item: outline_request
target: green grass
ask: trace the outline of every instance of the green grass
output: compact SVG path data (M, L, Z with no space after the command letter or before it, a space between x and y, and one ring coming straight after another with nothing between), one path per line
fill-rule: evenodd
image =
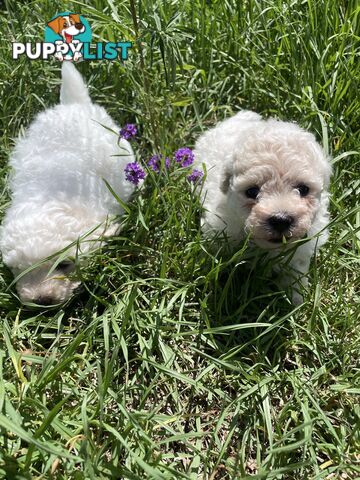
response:
M309 290L304 292L305 303L296 309L268 278L272 266L263 258L244 257L246 246L232 257L209 249L199 233L200 203L185 181L175 172L164 178L148 177L146 189L130 203L121 235L93 254L82 272L85 291L62 308L36 311L20 305L13 294L12 275L1 266L0 315L0 478L17 479L248 479L360 479L359 274L360 225L359 196L359 8L356 1L201 1L135 2L136 26L129 2L106 0L64 2L44 0L18 2L6 0L1 12L0 82L2 130L1 153L1 214L9 203L7 159L18 133L29 124L36 113L57 102L59 91L59 63L11 59L10 41L42 41L44 24L58 11L71 9L89 18L96 41L129 40L136 42L127 62L89 62L78 67L90 84L91 98L104 106L118 123L137 122L141 131L139 143L135 145L139 158L147 158L157 151L169 155L182 145L192 146L199 132L243 107L283 119L294 120L314 132L334 159L331 208L331 239L311 265Z

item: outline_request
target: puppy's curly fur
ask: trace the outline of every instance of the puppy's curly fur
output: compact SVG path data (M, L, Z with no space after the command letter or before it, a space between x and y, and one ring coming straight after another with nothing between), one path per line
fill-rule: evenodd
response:
M202 225L205 234L210 236L216 232L224 231L232 243L236 243L250 234L251 241L260 248L267 249L273 255L307 236L310 240L298 246L290 262L299 279L305 284L311 258L317 248L326 242L328 235L326 228L329 220L328 211L328 188L331 172L329 160L313 135L293 123L284 122L273 119L264 120L256 113L248 111L241 111L233 117L220 123L214 128L203 134L198 140L195 147L195 157L199 164L204 163L207 169L206 181L203 189L204 215ZM299 295L295 290L293 296L294 304L302 301ZM282 283L290 283L289 278Z
M121 140L119 145L116 133L119 129L103 108L92 103L80 74L70 62L64 62L62 69L61 103L39 114L31 124L24 137L18 140L10 159L12 200L1 229L0 244L4 262L17 276L32 266L63 249L83 235L91 231L80 245L81 252L87 252L97 241L114 233L118 225L107 221L109 217L121 214L122 209L105 184L104 179L108 182L123 201L127 201L134 187L124 179L125 164L134 160L133 152L127 140ZM56 257L20 277L16 287L22 301L49 304L59 303L69 298L80 282L70 279L67 274L74 268L70 261L63 262L50 273ZM70 257L75 255L77 246L73 245L66 254Z

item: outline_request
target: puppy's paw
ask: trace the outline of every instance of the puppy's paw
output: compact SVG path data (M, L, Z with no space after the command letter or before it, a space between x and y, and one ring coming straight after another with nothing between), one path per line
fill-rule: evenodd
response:
M54 57L58 59L59 61L63 61L64 59L63 54L60 52L58 52L54 54Z
M73 59L76 63L82 56L83 55L79 52L75 52L73 56Z
M287 275L279 275L275 280L279 287L284 290L294 306L298 306L304 303L303 296L301 292L302 288L306 288L308 284L308 280L307 277L303 276L302 277L294 274L296 272L292 272Z
M293 305L296 306L302 305L304 302L304 300L302 294L298 292L298 291L293 288L291 296L291 300Z

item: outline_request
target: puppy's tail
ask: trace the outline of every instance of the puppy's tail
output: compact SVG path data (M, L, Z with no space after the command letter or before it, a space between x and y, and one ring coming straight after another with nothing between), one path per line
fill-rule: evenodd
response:
M60 94L60 100L61 104L70 104L79 103L77 104L91 103L87 88L84 82L82 77L73 64L69 61L64 61L62 67L62 82Z

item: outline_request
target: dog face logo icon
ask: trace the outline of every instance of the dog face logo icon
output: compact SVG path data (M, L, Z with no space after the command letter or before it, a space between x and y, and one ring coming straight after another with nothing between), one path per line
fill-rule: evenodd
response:
M54 19L47 24L53 31L59 35L61 35L66 43L72 43L73 37L85 31L85 25L81 22L80 15L74 14L70 14L67 16L59 16Z
M45 41L55 43L56 47L55 57L60 61L67 60L72 60L76 62L83 57L82 47L85 42L90 44L92 35L90 26L86 19L81 15L69 12L65 12L58 14L47 23L47 27L45 31Z

